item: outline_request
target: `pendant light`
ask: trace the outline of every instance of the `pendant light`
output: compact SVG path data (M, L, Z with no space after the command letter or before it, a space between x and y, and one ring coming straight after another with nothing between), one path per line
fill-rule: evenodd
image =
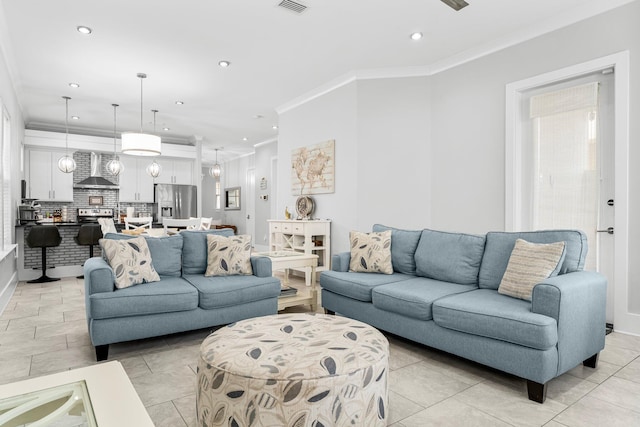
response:
M76 168L76 163L73 157L69 157L68 152L68 103L71 98L67 96L63 96L62 98L65 99L65 112L66 110L65 119L65 155L58 160L58 169L64 173L72 173Z
M117 176L124 170L124 166L119 160L116 150L117 138L116 123L116 110L119 105L117 104L111 104L114 108L114 130L113 135L114 133L113 140L113 158L107 163L106 168L112 175Z
M209 170L209 175L214 178L219 178L221 174L221 167L219 163L218 162L218 148L215 149L216 155L216 162Z
M147 174L154 178L156 178L160 175L161 171L161 165L156 162L155 158L152 163L147 166L146 170ZM159 111L154 109L155 110L150 110L153 112L153 116L154 132L155 134L156 128L156 113Z
M140 80L141 93L140 110L140 132L125 132L121 134L122 149L122 153L141 156L155 156L161 154L161 139L158 135L143 132L143 80L148 76L143 73L138 73L137 76Z

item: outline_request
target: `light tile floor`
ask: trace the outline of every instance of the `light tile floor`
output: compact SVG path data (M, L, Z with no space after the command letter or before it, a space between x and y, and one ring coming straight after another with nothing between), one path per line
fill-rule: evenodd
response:
M390 335L390 425L395 427L426 426L603 426L640 426L640 338L614 333L606 337L606 349L601 353L599 367L595 370L579 366L549 383L547 403L541 405L528 400L524 380L485 367ZM32 377L95 364L95 355L88 336L84 308L83 281L71 278L43 285L20 283L0 319L0 383L4 384ZM207 329L192 332L126 343L111 345L109 358L119 360L123 365L156 426L180 427L195 426L195 371L199 344L211 331ZM309 308L296 307L288 310L304 310ZM292 284L302 285L294 277Z

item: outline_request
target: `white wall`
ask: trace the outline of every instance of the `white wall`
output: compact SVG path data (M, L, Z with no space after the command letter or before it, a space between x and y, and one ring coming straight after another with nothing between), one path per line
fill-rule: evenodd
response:
M249 155L226 162L222 165L221 183L222 187L222 220L223 224L236 225L238 234L247 234L246 221L247 191L246 174L247 170L255 167L255 155ZM241 199L240 210L224 210L224 188L241 187Z
M295 201L299 194L291 194L291 149L312 145L329 140L335 139L335 192L330 194L318 194L313 196L316 206L314 218L331 219L332 252L348 249L348 231L358 228L358 176L357 103L357 83L352 83L314 100L282 114L279 119L278 160L278 196L276 212L280 215L275 219L283 219L285 206L295 215Z
M431 196L430 149L429 134L430 130L429 93L430 89L427 77L369 80L358 82L357 126L358 130L358 182L357 203L358 209L357 228L361 231L370 231L373 224L377 223L404 228L423 228L431 224L430 200Z
M24 173L22 169L21 152L22 143L24 135L24 123L21 108L18 101L7 65L4 54L5 53L0 51L0 109L3 105L11 119L11 142L10 153L11 157L10 161L11 169L10 173L11 181L11 205L15 207L11 210L11 223L16 224L17 207L20 197L20 182L24 177ZM3 308L3 302L7 300L14 287L17 282L17 265L12 255L0 261L0 269L2 272L0 275L0 313ZM0 26L5 21L0 7ZM4 36L4 32L0 30L0 37ZM15 233L11 241L15 244Z
M273 183L271 182L272 170L272 158L276 156L278 147L277 140L273 142L256 147L255 152L255 182L256 186L255 191L255 236L254 243L257 247L261 247L265 250L268 250L268 225L267 220L271 218L271 206L277 202L268 197L267 200L260 199L261 195L270 195ZM266 189L260 189L260 182L262 178L266 179L267 185Z

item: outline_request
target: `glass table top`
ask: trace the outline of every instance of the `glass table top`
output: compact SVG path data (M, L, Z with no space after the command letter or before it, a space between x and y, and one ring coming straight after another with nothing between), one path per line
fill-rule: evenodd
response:
M97 427L86 384L83 380L76 382L36 391L0 400L0 426L7 427L40 427L44 426L57 427Z

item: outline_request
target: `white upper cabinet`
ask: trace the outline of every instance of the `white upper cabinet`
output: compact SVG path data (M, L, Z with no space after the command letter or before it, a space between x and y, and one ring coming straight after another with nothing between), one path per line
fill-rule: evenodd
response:
M182 184L193 185L193 160L176 160L160 158L156 160L160 165L162 169L160 175L153 181L157 184Z
M120 156L120 160L124 166L124 170L120 173L119 182L119 198L120 202L129 202L152 203L154 198L153 191L153 178L146 173L146 168L153 160L147 157L142 157Z
M29 150L29 197L43 201L73 202L73 173L63 173L57 168L58 159L66 154L64 151Z

